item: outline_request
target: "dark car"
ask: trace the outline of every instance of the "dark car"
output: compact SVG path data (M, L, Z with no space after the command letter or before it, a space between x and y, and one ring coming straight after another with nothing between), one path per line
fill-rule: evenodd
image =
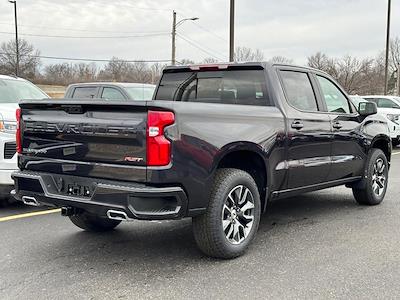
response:
M15 197L27 204L61 207L63 216L68 216L76 226L89 231L105 231L114 229L121 221L193 218L194 237L200 249L208 255L221 258L230 258L242 255L255 236L261 216L270 201L345 184L352 189L356 201L363 205L376 205L382 202L386 193L392 148L387 123L376 115L376 104L367 102L355 107L341 87L328 75L317 70L302 67L254 63L196 66L169 67L165 69L152 101L140 102L88 100L24 101L20 103L19 126L19 171L13 174L16 184Z
M137 100L135 101L152 100L156 85L137 83L128 83L106 82L95 82L93 83L80 83L69 85L65 93L65 98L81 99L94 98L99 98L107 100Z

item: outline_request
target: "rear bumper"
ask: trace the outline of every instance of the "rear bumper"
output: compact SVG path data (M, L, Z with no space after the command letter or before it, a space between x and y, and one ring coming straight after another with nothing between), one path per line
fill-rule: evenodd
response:
M0 186L13 186L14 184L14 182L11 176L12 176L12 173L16 170L4 170L0 169Z
M181 187L152 187L142 184L135 184L90 178L23 171L16 171L12 176L15 182L15 189L12 193L15 198L28 204L27 198L31 202L30 204L81 209L102 217L110 217L110 214L115 215L117 211L121 213L118 215L125 215L127 220L131 219L152 220L175 219L184 218L187 214L187 196Z

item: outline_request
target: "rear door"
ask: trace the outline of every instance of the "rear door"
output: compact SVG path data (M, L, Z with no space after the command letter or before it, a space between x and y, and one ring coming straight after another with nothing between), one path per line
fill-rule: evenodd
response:
M324 106L324 110L330 114L333 131L332 156L332 167L328 177L329 181L349 178L355 176L359 176L364 168L365 154L363 150L363 136L361 133L361 121L358 115L344 91L333 81L328 77L321 74L316 74L315 79L318 85L319 92Z
M287 124L288 136L288 151L286 165L281 167L289 169L288 189L293 189L321 183L326 181L331 165L331 146L332 136L330 116L320 112L322 105L318 101L317 93L314 88L312 82L312 78L309 73L303 70L291 69L280 69L279 73L286 99Z

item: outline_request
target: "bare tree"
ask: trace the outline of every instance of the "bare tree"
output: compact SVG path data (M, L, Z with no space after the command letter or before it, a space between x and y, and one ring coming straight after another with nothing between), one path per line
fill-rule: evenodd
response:
M264 60L264 54L258 49L254 50L250 48L244 47L237 47L235 51L234 60L234 61L239 62L259 62Z
M317 52L317 53L308 57L308 65L309 67L325 71L329 69L330 60L329 59L326 54L320 53L322 52Z
M206 58L201 62L205 64L210 64L217 63L218 61L218 60L212 57L207 57L209 58Z
M196 63L192 60L188 59L183 59L178 63L181 65L192 65Z
M95 81L97 80L98 68L96 64L94 63L84 64L86 63L80 63L73 66L74 73L74 78L73 78L75 82L88 82Z
M390 47L390 68L392 73L395 72L400 64L400 39L399 37L395 37L397 38L391 40Z
M136 62L134 63L130 63L129 65L127 77L126 79L129 81L133 82L142 83L147 83L151 82L152 77L150 68L149 67L147 63L143 62Z
M73 65L71 64L65 63L61 63L59 64L55 64L46 66L44 69L43 79L43 83L47 84L66 85L67 85L75 81L74 70Z
M270 63L283 64L292 64L295 62L291 59L287 58L283 56L276 56L272 57L269 61Z
M163 70L166 66L165 64L158 63L154 63L156 64L151 65L150 69L151 75L151 82L149 83L156 84L160 80Z
M40 63L40 52L36 49L24 39L19 39L18 43L19 45L19 76L32 80L38 75L38 71ZM16 64L17 59L16 48L16 40L10 40L12 41L2 43L0 47L0 73L5 74L15 74Z
M101 80L122 81L126 81L129 71L129 63L116 57L113 57L105 66L103 70L100 71L99 75L99 79Z

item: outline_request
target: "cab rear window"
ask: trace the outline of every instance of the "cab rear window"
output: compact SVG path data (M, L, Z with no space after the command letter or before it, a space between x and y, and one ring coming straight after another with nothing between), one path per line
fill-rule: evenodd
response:
M190 102L230 104L245 105L268 106L273 106L268 96L264 71L260 70L227 70L225 71L182 72L172 73L165 73L162 78L154 100L164 100Z
M84 98L96 98L98 88L96 87L79 87L75 89L72 97L75 98L83 99Z

